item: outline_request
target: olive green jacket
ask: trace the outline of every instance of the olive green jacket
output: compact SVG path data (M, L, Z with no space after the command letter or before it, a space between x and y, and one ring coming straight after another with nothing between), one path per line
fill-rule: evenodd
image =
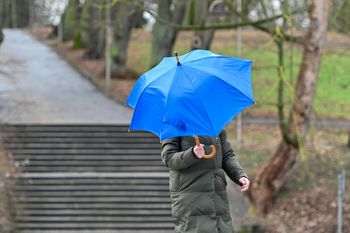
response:
M233 232L226 190L226 185L225 172L235 183L239 184L240 177L248 177L241 167L231 146L227 139L226 131L222 131L218 137L200 137L201 143L205 145L204 147L206 154L210 153L209 145L214 145L217 150L217 155L211 159L198 159L193 152L195 141L193 137L181 137L173 138L162 141L162 150L161 155L163 163L169 168L170 178L169 183L172 202L172 214L175 225L175 231L181 233L231 233Z

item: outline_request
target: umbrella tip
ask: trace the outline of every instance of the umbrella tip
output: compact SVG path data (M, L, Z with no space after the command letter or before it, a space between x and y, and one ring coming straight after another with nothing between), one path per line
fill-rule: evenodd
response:
M180 65L178 54L175 50L175 54L174 52L177 62L177 65Z

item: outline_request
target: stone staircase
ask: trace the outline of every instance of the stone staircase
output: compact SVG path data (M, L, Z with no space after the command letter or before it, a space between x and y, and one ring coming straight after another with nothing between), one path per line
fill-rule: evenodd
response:
M163 233L174 232L174 227L171 219L170 200L168 186L168 171L161 162L159 140L150 134L142 132L134 132L128 133L128 126L124 125L1 125L0 130L7 153L13 160L20 172L10 177L15 180L14 190L16 203L18 207L16 222L19 232L30 233L67 233L84 232L105 233L109 232L128 233L134 232L145 233Z

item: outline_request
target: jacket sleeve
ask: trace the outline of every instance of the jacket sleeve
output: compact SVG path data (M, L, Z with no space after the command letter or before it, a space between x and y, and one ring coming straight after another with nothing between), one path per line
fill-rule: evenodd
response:
M175 170L179 170L187 168L194 164L194 163L198 161L198 159L195 155L193 151L193 147L190 148L184 151L180 151L180 139L181 138L177 137L176 138L166 139L168 140L163 140L161 143L161 155L163 163L170 169Z
M236 184L241 185L239 181L240 178L243 177L249 178L247 174L245 173L238 160L230 144L227 139L227 134L225 130L223 130L220 134L220 138L222 150L223 160L222 165L223 169L230 178L230 179L236 183Z

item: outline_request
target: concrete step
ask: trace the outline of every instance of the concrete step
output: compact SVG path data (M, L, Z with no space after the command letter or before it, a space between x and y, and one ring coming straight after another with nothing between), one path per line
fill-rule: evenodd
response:
M47 192L53 191L57 192L62 191L84 191L82 192L89 191L99 190L108 191L126 191L131 190L135 192L138 191L169 191L168 185L161 185L161 184L156 186L146 185L136 185L132 184L126 185L118 185L112 184L114 185L109 185L103 184L105 185L93 184L89 185L79 184L74 184L70 185L39 185L41 186L35 185L17 185L13 187L13 190L22 191L29 191L36 192L49 191Z
M117 158L114 158L114 160L100 160L96 157L95 160L59 160L57 161L52 159L40 160L17 160L21 165L19 166L27 167L31 166L36 167L43 166L47 166L51 167L60 166L60 167L65 166L71 167L72 166L100 166L98 167L104 166L108 167L110 166L121 167L128 166L126 167L135 166L142 166L145 164L144 160L117 160ZM161 167L162 165L160 158L158 161L154 160L147 160L147 165L150 166L155 167L153 166Z
M63 216L61 217L68 216L77 216L75 217L84 216L166 216L170 217L171 216L168 210L161 210L157 209L145 210L140 209L136 210L131 210L127 209L121 210L117 209L111 210L113 209L81 209L83 210L77 209L65 209L47 210L28 209L22 210L21 215L21 220L23 216Z
M144 197L141 195L139 196L117 197L62 197L44 197L46 198L38 197L23 197L20 199L18 199L18 202L29 203L88 203L92 202L99 203L150 203L170 203L170 198L168 197Z
M36 228L38 229L21 229L20 233L174 233L174 229L173 228L169 228L163 229L165 228L159 229L124 229L116 229L118 230L112 229L87 229L89 228L81 229L72 229L74 230L66 229L40 229Z
M17 137L7 138L3 139L7 143L65 143L69 144L78 143L127 143L138 144L151 143L155 143L159 144L159 139L155 137L141 137L135 138L131 141L129 137L124 138L116 137L97 137L99 138L93 137L70 137L68 134L67 137L20 137L23 135L18 135Z
M102 177L101 178L91 177L83 178L85 177L70 177L55 177L43 178L45 177L30 178L18 177L16 179L15 188L17 184L23 187L28 185L48 187L54 186L55 187L59 187L59 185L68 185L72 186L83 185L106 185L114 187L115 186L119 186L132 185L132 187L139 187L143 185L147 185L147 187L154 187L168 185L169 181L167 177L160 177L156 179L152 178L142 177L123 177L125 178L118 177L118 179L114 178Z
M26 223L18 222L17 227L20 229L39 229L37 228L44 229L67 229L71 230L76 229L112 229L116 230L123 229L133 230L133 229L137 230L146 229L144 230L159 229L165 229L169 230L174 228L172 223L150 222L140 222L139 224L135 224L135 222L128 223L123 222L109 223L111 222L104 223L92 222L72 223L74 222L56 223L41 223L40 225L37 223Z
M49 197L130 197L131 195L147 197L168 197L169 195L169 191L167 190L139 190L142 191L142 195L136 193L136 191L131 189L132 190L103 190L99 191L93 190L82 190L74 191L68 190L58 191L54 190L50 191L45 190L29 191L23 191L17 194L17 195L21 196L25 196L26 198L35 197L44 197L42 198Z
M45 173L49 172L53 173L60 172L132 172L136 170L136 171L141 172L165 172L168 170L167 169L157 165L158 166L135 166L132 164L128 165L130 166L122 166L118 167L111 165L113 166L97 166L99 165L92 166L94 165L88 166L78 166L74 165L70 166L65 166L63 167L58 165L56 166L47 166L49 165L43 166L28 166L20 167L21 172L26 173Z
M32 222L40 224L41 223L58 223L63 222L61 223L72 222L102 222L109 223L107 222L114 223L118 222L121 223L130 223L151 222L155 222L162 223L160 222L168 223L172 221L172 220L170 215L164 216L153 215L139 216L111 216L113 215L103 216L100 215L96 216L95 215L89 216L82 215L78 216L22 216L19 222L24 223Z
M146 149L135 149L131 148L119 149L104 149L102 146L101 148L93 149L74 148L60 149L51 148L35 149L29 149L15 148L10 150L12 154L32 154L36 155L41 154L48 154L55 155L60 154L73 155L88 154L92 154L96 155L97 154L114 155L118 156L119 155L159 155L160 157L160 149L152 149L154 148Z
M64 138L68 137L73 138L130 138L134 139L150 137L150 136L151 135L139 132L136 132L130 133L128 132L108 132L104 131L84 132L64 132L60 131L56 132L47 132L43 131L35 132L37 131L32 132L28 131L22 132L13 132L15 131L7 132L1 131L3 136L5 136L8 138L36 138L41 137L46 138L44 137L60 138ZM151 136L152 137L154 138L154 136Z
M71 156L72 155L60 154L56 155L46 154L38 154L40 155L32 154L25 155L21 154L12 154L13 157L17 160L21 162L25 162L23 160L35 161L36 159L37 161L44 160L56 160L61 161L59 160L68 161L80 161L78 160L90 161L90 160L94 161L98 160L99 161L105 161L103 160L111 161L115 160L120 161L127 161L132 164L132 161L156 161L160 162L160 155L146 155L148 156L141 155L137 155L133 154L129 155L121 155L115 156L115 155L93 154L82 154Z
M126 143L120 143L122 142L114 143L93 143L89 142L83 143L37 143L30 142L26 143L7 143L5 148L9 150L18 148L23 149L36 149L40 150L45 149L72 149L70 148L79 149L98 149L103 148L104 150L117 149L128 149L132 148L139 149L160 149L160 145L158 142L157 144L153 143L135 143L131 141L132 142Z
M16 222L20 233L59 233L96 232L145 233L167 233L174 232L170 208L171 204L169 188L168 171L161 161L159 139L151 134L143 132L128 132L128 126L123 125L7 125L1 125L0 130L8 155L14 160L20 174L9 178L14 180L12 199L17 202L14 208L18 213Z
M73 131L82 132L107 131L110 132L123 132L128 131L129 127L130 126L124 125L110 125L106 124L96 125L90 124L92 125L86 124L58 124L54 125L40 124L17 124L15 125L2 125L0 126L0 130L4 132L21 132L25 131L36 132L75 132ZM141 133L148 134L150 133L145 132Z
M126 209L131 210L143 209L144 210L169 210L170 206L170 203L114 203L97 203L91 202L93 203L73 203L75 204L67 203L23 203L21 207L19 207L25 209L46 210L51 210L53 211L57 209L90 209L88 210L97 209L104 210L113 209L122 210Z

